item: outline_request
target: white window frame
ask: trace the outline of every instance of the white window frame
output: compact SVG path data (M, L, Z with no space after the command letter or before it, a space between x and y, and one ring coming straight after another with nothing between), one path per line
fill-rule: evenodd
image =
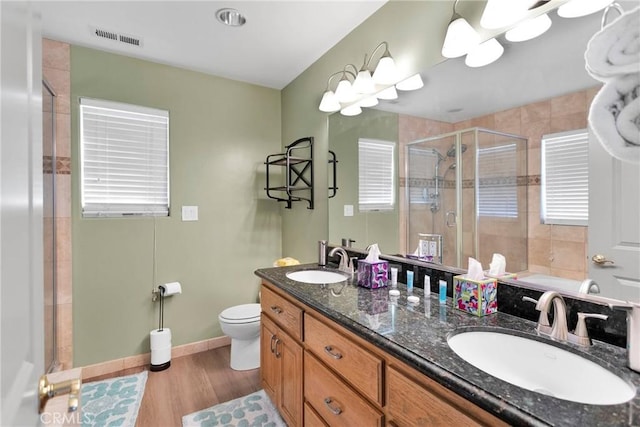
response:
M517 160L517 145L515 142L496 146L477 149L477 208L479 217L508 218L518 218Z
M360 212L381 211L390 211L395 209L396 175L395 157L396 143L389 141L362 138L358 139L358 174L359 178L358 205Z
M581 129L566 132L544 135L541 141L541 220L544 224L583 226L588 226L588 166L589 138L587 129Z
M169 111L135 105L82 97L80 101L80 180L82 217L168 216L170 204L169 181Z

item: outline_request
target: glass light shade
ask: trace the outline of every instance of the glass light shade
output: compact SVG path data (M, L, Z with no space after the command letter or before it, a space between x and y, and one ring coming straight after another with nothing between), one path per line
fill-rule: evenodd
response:
M461 17L459 17L449 23L441 53L445 58L456 58L464 55L478 45L480 41L479 35L473 27L469 24L467 20Z
M397 74L395 62L391 56L383 56L379 61L374 72L372 77L374 82L380 85L385 85L394 84L397 80Z
M319 108L320 111L332 113L340 110L341 108L336 96L333 91L327 90L323 95Z
M362 111L361 107L357 104L353 104L344 108L340 111L341 114L347 116L354 116L358 115L362 113Z
M378 99L375 95L371 95L362 99L359 103L360 108L361 107L372 107L378 104Z
M366 94L375 93L375 84L372 78L371 73L367 70L360 70L353 84L353 90L357 93Z
M572 0L560 6L557 10L558 15L565 18L571 18L585 16L598 11L613 3L613 0Z
M480 23L483 28L490 29L497 29L509 26L521 20L528 13L528 8L532 5L533 1L529 0L489 0L486 5L481 18ZM582 1L586 0L578 0Z
M423 87L424 85L420 74L416 74L396 84L396 89L406 91L416 90Z
M514 28L506 32L505 36L507 40L514 42L526 41L537 37L547 31L551 27L552 23L551 19L549 18L547 14L543 14L537 17L527 20L523 22Z
M382 91L376 94L376 95L379 99L386 100L393 100L398 98L397 92L395 86L390 86Z
M355 100L357 96L352 87L351 83L344 77L338 84L335 93L338 101L342 103L346 103L351 102Z
M494 37L482 43L465 57L465 64L470 67L481 67L490 64L499 58L504 53L504 48Z

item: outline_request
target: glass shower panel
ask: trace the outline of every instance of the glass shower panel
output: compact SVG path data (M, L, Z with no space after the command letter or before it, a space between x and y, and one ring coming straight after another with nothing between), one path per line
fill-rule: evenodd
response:
M48 372L53 371L57 365L56 334L56 262L56 206L55 202L56 192L56 158L55 135L55 94L48 84L43 81L42 93L43 147L43 183L44 187L43 196L43 225L44 295L44 346L45 350L44 359Z

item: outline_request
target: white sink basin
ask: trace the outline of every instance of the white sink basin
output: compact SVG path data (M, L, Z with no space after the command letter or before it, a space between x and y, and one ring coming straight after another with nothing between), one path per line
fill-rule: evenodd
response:
M286 277L292 280L305 283L316 284L328 284L341 282L347 280L348 277L344 274L338 272L323 270L303 270L286 273Z
M613 373L597 364L573 353L542 342L504 333L485 331L471 331L459 333L448 338L448 344L455 353L470 364L495 377L525 389L565 400L588 404L601 405L621 404L630 400L635 396L635 388Z

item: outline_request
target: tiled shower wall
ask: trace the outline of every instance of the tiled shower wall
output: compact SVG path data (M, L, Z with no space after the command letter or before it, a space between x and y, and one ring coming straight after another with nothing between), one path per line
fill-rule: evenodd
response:
M578 280L586 278L588 269L587 258L587 227L550 225L541 224L540 215L540 182L541 160L540 149L542 135L586 128L589 106L599 87L594 88L511 109L453 124L401 115L399 119L400 163L404 165L404 151L407 143L418 139L473 127L481 127L497 131L519 135L528 139L528 175L527 179L528 225L528 267L529 271ZM406 214L401 214L401 248L407 231ZM406 185L403 168L400 168L400 186ZM404 199L404 191L400 191L400 206L406 206ZM437 148L446 152L447 147L442 146Z
M57 240L56 249L57 262L55 269L57 284L57 320L56 332L58 359L61 369L73 368L72 313L71 203L71 174L70 161L71 153L70 122L70 46L65 43L43 39L42 51L43 59L43 77L50 85L56 94L55 102L56 166L56 236Z

